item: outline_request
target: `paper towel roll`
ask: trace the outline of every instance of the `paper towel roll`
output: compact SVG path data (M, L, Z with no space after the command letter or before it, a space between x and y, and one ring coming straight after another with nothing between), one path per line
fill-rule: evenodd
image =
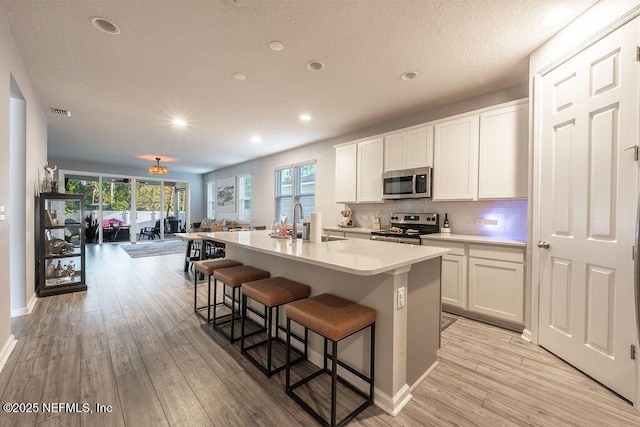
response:
M321 242L322 234L322 218L321 213L317 212L312 212L310 216L310 230L311 228L309 239L310 243Z

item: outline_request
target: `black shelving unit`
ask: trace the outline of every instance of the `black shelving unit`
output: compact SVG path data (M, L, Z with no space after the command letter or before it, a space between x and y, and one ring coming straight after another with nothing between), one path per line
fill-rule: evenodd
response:
M36 204L38 211L36 215L36 282L35 287L38 297L86 290L85 233L84 208L84 199L82 195L51 193L42 193L37 197Z

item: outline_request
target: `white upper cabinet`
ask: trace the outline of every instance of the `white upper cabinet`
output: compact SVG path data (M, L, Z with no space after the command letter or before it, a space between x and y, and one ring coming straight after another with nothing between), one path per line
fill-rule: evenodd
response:
M384 145L383 137L378 137L372 139L350 144L335 147L336 153L336 182L335 191L337 203L382 202L382 184Z
M384 171L419 168L433 165L433 126L422 126L422 127L405 130L386 135L384 138Z
M527 198L528 162L528 110L527 99L484 109L477 113L442 121L435 124L434 143L434 183L433 200L463 200Z
M395 133L384 136L384 172L389 171L406 169L407 145L407 132L405 131Z
M434 201L457 200L506 199L526 199L528 194L528 100L524 99L494 106L383 135L376 136L359 142L336 146L336 203L382 202L382 173L389 171L433 166L433 186L432 197Z
M478 160L479 128L479 115L473 115L441 122L435 125L434 146L434 167L433 200L477 200Z
M407 156L406 165L408 169L424 167L429 166L433 167L433 126L424 126L419 128L415 128L408 131L407 144Z
M528 107L526 102L494 109L480 114L480 146L479 169L478 199L527 198L528 164Z
M360 142L357 145L357 202L382 202L382 181L384 148L384 140L381 136L380 137Z
M336 147L336 177L335 188L336 202L345 203L353 203L357 201L356 195L357 167L357 144Z

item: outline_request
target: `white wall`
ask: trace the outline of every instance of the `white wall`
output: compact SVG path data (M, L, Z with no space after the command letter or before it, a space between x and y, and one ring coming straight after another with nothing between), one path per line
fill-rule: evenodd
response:
M251 223L255 225L270 225L274 220L275 207L274 194L275 169L290 164L311 160L317 160L316 171L317 182L316 197L316 212L323 212L323 225L336 225L340 217L339 211L345 206L334 202L335 185L335 154L333 145L383 133L410 126L497 104L527 97L527 87L523 86L485 95L400 118L342 136L315 143L209 173L203 175L203 199L206 204L206 183L212 180L252 173ZM237 219L237 214L217 215L218 218ZM309 219L309 213L305 212L305 216Z
M26 214L25 218L26 228L13 220L9 214L6 221L0 223L0 280L0 365L4 362L3 357L7 352L7 345L12 342L10 316L11 312L10 301L10 283L11 269L8 254L11 247L9 230L16 226L22 229L22 235L26 243L26 271L25 294L27 303L33 300L35 285L34 227L35 197L38 186L38 173L46 160L47 139L46 124L35 90L32 86L8 26L5 15L0 7L0 205L4 205L10 213L10 192L14 189L10 171L14 166L10 164L10 107L11 85L10 80L12 75L26 102L26 168L23 172L26 178ZM16 191L25 191L21 185Z
M26 156L26 103L16 82L11 78L12 92L10 102L10 180L11 184L10 193L10 204L7 209L12 225L9 231L11 246L11 250L9 254L10 266L10 284L12 316L26 313L27 302L26 295L27 291L25 286L27 266L26 261L26 248L25 231L27 227L26 220L26 178L25 174Z

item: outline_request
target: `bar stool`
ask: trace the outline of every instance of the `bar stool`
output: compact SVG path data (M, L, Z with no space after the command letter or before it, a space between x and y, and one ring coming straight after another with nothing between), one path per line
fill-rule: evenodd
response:
M195 271L194 276L194 312L203 319L205 319L209 322L211 321L211 278L215 270L220 269L238 266L242 266L241 263L228 259L221 259L219 260L197 261L193 263ZM208 276L207 295L207 305L199 307L197 305L197 291L198 277L201 273ZM207 309L207 314L206 319L204 316L200 311L206 309ZM215 287L215 278L214 280L214 289Z
M317 296L291 303L286 306L287 326L287 336L286 393L323 425L341 426L347 423L373 402L374 384L375 324L376 312L372 309L330 294L322 294ZM291 320L305 327L305 332L309 329L324 337L323 368L291 385L290 380L290 350ZM369 377L358 371L337 358L339 341L355 333L363 330L370 326L370 358ZM324 373L331 374L331 420L330 424L294 392L294 390ZM338 379L345 385L364 398L365 402L358 407L337 424L336 417L337 389ZM370 385L368 395L360 390L343 378L338 376L337 371L339 365ZM331 355L328 354L328 340L332 341L332 348ZM327 366L327 361L330 356L332 365L330 370Z
M272 343L274 339L283 344L287 344L279 335L280 331L286 332L285 328L279 322L280 310L282 305L308 297L310 293L310 287L283 277L273 277L265 279L244 283L242 289L241 349L241 353L265 373L268 378L287 367L285 363L278 367L272 369ZM261 304L268 309L266 325L267 338L249 346L245 346L245 322L247 318L248 298ZM254 358L248 351L267 344L267 358L266 367ZM297 351L300 356L290 363L294 363L306 359L307 355L307 333L304 338L294 335L297 340L304 344L304 352ZM275 337L273 337L273 312L275 308Z
M251 266L242 265L228 268L217 269L213 272L215 280L214 283L214 307L212 319L213 328L217 330L227 337L231 343L236 341L241 338L234 335L235 320L240 314L240 306L236 311L236 305L241 303L240 292L243 283L269 278L270 273ZM217 281L221 281L224 284L223 289L223 304L226 296L225 291L227 287L231 288L231 313L223 316L217 316ZM231 326L229 335L220 326L230 322Z

